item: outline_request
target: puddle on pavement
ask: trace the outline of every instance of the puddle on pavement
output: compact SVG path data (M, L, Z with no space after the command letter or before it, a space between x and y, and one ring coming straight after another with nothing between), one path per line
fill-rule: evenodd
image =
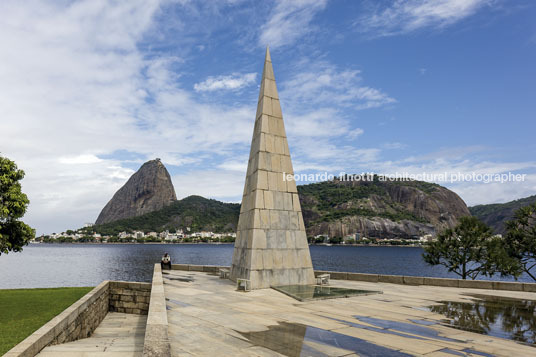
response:
M237 331L255 345L264 347L281 354L290 357L307 356L328 356L313 345L317 344L324 345L353 352L365 356L384 356L388 357L411 356L408 354L374 344L365 340L326 330L296 323L281 322L277 325L269 326L269 330L256 332L241 332Z
M355 315L354 318L362 322L375 326L375 327L347 322L346 323L354 327L385 333L398 335L403 337L421 339L432 339L453 342L462 342L462 341L440 336L438 331L431 328L419 325L403 322L382 319Z
M165 276L167 277L163 277L168 280L172 280L184 282L193 282L194 280L194 278L192 277L185 277L181 276L169 277Z
M381 333L394 335L406 338L428 341L438 340L452 342L465 343L465 341L440 336L438 331L425 326L437 325L439 323L426 320L409 320L416 324L409 323L362 316L354 315L353 317L359 321L368 324L368 325L332 318L331 319L348 325L357 328ZM448 354L465 356L469 353L481 356L490 356L489 354L479 351L467 348L460 351L446 348L439 351Z
M436 325L439 323L436 321L423 320L417 319L410 319L410 321L415 323L418 324L427 326Z
M468 348L465 349L461 351L474 355L488 357L495 357L493 356L495 355L486 353L479 351L478 351Z
M462 302L444 301L440 301L441 305L428 306L428 311L442 314L448 319L442 320L444 325L462 330L513 340L528 344L536 348L536 301L532 300L518 299L509 297L493 296L481 294L465 294L472 297L472 301Z
M376 294L381 294L381 291L375 291L351 289L326 286L312 285L290 285L286 286L274 286L272 288L296 299L300 301L319 300L324 299L348 297L354 296Z

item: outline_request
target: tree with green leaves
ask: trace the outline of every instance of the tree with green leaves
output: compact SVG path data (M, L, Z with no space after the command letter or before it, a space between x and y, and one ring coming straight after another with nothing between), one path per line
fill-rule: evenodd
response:
M24 171L18 169L16 164L12 161L4 157L0 156L0 255L9 253L11 251L17 252L21 251L23 246L27 244L35 235L35 230L20 220L25 214L29 201L26 195L22 193L20 181L25 175Z
M504 246L509 257L516 261L520 270L536 281L536 202L534 204L521 208L515 212L514 219L506 223L507 232L504 238Z
M425 262L431 265L444 265L449 271L458 275L463 279L470 278L474 280L479 274L492 276L496 271L496 267L491 259L492 256L500 256L500 251L496 248L497 244L496 238L492 238L493 234L491 229L484 223L479 220L475 217L467 216L469 217L462 217L456 227L447 229L442 232L438 235L437 240L430 243L424 248L425 252L423 255Z

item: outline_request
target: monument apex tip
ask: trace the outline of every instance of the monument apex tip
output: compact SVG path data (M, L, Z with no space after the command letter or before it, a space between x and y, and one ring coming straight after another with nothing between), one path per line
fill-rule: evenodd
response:
M265 63L266 62L271 62L271 58L268 44L266 47Z

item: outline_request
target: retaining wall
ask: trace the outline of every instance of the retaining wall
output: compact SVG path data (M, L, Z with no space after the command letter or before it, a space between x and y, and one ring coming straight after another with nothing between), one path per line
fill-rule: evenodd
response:
M388 283L408 285L423 285L447 287L486 289L515 291L536 292L536 283L507 282L501 281L471 280L425 277L392 275L372 274L368 274L344 272L320 271L316 270L314 275L329 274L332 279L348 280L372 282Z
M33 357L46 346L68 342L87 337L91 334L100 323L108 311L109 287L109 281L104 281L57 316L51 320L5 354L4 357L12 357L16 356L27 357Z
M111 281L110 284L109 311L144 315L148 314L151 291L151 283L126 282L122 281Z
M330 278L336 280L348 280L381 283L388 283L408 285L423 285L447 287L486 289L531 292L536 292L536 283L505 282L501 281L469 280L442 278L411 276L373 274L315 270L315 276L323 274L330 274ZM231 269L227 266L176 264L172 264L172 270L196 271L213 272L217 273L220 268L224 268Z
M203 265L199 265L179 264L172 264L172 270L179 270L192 271L205 272L218 273L219 269L222 268L230 269L230 267L228 266Z
M47 346L65 343L89 337L102 321L109 311L114 311L139 314L147 314L151 287L151 283L139 283L108 281L103 282L44 325L6 353L4 357L33 357Z

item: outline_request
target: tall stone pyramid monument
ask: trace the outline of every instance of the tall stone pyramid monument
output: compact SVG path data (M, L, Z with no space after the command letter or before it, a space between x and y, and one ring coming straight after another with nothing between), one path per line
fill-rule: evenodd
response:
M314 284L314 274L298 195L295 181L283 178L287 174L293 174L293 170L284 125L269 49L267 48L260 90L245 184L231 268L231 280L242 278L250 280L252 289L267 288L274 286Z

